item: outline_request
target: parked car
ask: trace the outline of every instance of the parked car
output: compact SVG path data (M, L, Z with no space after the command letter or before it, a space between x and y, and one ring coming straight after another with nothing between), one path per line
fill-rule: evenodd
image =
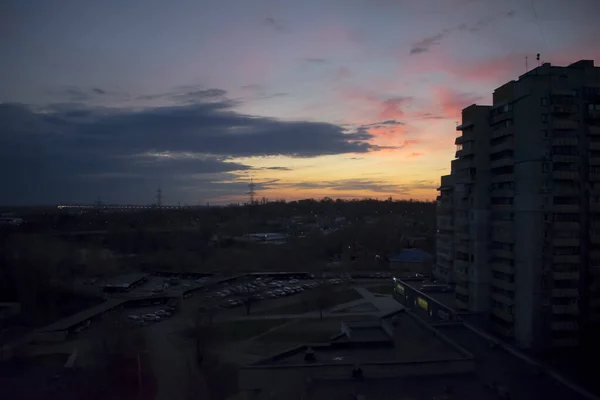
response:
M167 312L169 311L163 310L162 309L157 311L154 314L161 317L167 317L171 316L171 313Z
M299 280L297 279L291 279L289 282L289 284L295 284L299 282Z
M156 317L158 317L154 314L146 314L141 318L145 321L156 321Z
M137 321L141 319L141 317L137 315L129 315L128 318L134 321Z

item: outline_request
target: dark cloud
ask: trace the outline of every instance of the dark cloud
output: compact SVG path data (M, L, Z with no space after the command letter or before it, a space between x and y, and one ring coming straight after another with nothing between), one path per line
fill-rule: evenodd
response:
M125 93L103 89L97 87L91 88L66 87L52 88L46 92L56 101L70 103L85 103L108 96L115 99L123 99L129 96Z
M463 23L455 27L443 29L443 30L433 35L420 40L411 46L410 55L416 55L430 51L432 47L440 45L443 40L454 33L467 31L472 32L476 32L504 18L512 18L516 13L515 9L504 14L486 17L478 20L471 24Z
M338 125L301 121L282 121L270 118L245 115L233 111L232 102L223 97L224 92L216 88L202 91L179 94L195 99L191 104L140 109L124 109L92 107L81 104L65 103L36 108L21 104L0 104L0 175L5 185L12 189L0 198L1 203L45 203L61 201L90 201L98 196L97 190L140 202L140 193L146 193L161 182L177 182L185 187L185 181L197 179L198 175L228 173L245 170L250 167L230 161L236 157L282 155L294 157L311 157L330 154L362 153L381 149L368 143L372 136L365 132L349 132Z
M264 19L263 23L264 25L273 29L276 31L281 32L285 31L285 27L279 21L272 17L268 17Z
M292 169L292 168L280 166L274 166L270 167L266 167L262 169L269 170L286 171L291 171Z

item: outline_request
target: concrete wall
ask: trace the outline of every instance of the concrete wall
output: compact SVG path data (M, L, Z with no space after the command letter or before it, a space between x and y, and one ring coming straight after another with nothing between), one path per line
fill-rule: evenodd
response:
M322 379L350 379L354 364L312 365L300 364L296 365L285 365L265 367L244 367L239 370L238 377L239 390L254 390L269 387L274 382L296 381L303 378ZM471 359L457 359L425 362L389 363L372 363L360 364L366 379L373 378L394 378L418 376L470 373L475 370L475 361Z

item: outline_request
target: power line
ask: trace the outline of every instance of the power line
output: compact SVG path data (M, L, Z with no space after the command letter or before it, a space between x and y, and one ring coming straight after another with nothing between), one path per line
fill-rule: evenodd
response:
M542 39L544 49L546 52L548 48L545 36L541 27L538 16L535 6L534 0L530 0L530 2L533 13L538 30Z

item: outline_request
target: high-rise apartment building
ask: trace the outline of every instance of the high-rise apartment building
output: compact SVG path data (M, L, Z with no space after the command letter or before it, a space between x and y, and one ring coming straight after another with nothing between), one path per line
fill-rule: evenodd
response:
M443 176L438 199L438 230L436 278L456 282L456 303L459 308L484 314L492 332L515 341L521 347L536 350L576 346L586 342L586 334L600 323L600 67L595 67L593 61L582 60L563 68L546 63L494 90L492 106L473 105L464 109L458 131L456 159L452 161L451 175Z

